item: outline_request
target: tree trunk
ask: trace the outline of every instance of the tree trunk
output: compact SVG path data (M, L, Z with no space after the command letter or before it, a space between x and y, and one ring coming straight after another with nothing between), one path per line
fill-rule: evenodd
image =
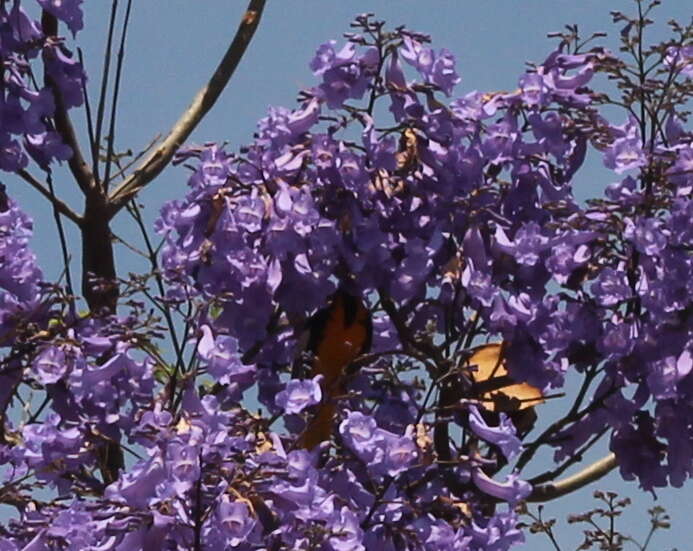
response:
M119 294L117 285L113 245L108 216L106 210L104 197L87 197L82 228L82 291L91 312L97 315L115 314ZM124 457L118 441L105 434L109 439L107 443L97 448L97 454L100 468L105 485L117 480L119 471L124 468Z

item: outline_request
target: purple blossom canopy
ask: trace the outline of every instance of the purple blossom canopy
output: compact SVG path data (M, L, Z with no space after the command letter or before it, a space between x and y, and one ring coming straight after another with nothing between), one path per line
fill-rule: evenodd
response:
M634 110L620 127L605 119L604 96L591 90L593 75L619 67L615 55L599 47L574 51L565 40L542 62L520 75L516 91L454 94L460 80L451 51L431 48L428 36L401 28L388 32L371 15L359 15L346 42L321 44L310 64L317 84L302 92L295 108L271 107L250 143L235 152L216 144L180 149L177 159L190 169L187 195L163 205L155 228L163 242L150 275L132 278L113 313L80 313L64 288L46 283L29 248L31 221L0 186L0 406L0 463L20 515L3 529L0 549L322 549L338 551L420 549L507 550L525 541L515 506L557 475L550 470L529 483L523 471L539 447L552 447L557 466L566 466L605 434L623 477L646 489L683 484L693 475L693 317L692 136L671 104L649 130ZM0 102L0 169L17 172L32 160L45 171L74 154L50 120L58 110L83 104L83 69L60 36L49 36L16 2L0 4L0 48L5 67ZM543 403L563 393L569 376L584 379L570 415L533 443L527 436L547 409ZM589 150L613 173L600 197L579 201L580 170ZM82 0L37 2L74 34L83 27ZM659 62L674 82L690 78L690 46L666 46ZM345 303L323 319L326 306L348 295L366 311L367 337L354 355L358 317ZM310 450L302 442L321 411L330 436ZM20 420L16 397L38 390L44 405ZM494 366L469 365L483 342L498 350ZM128 453L111 480L103 473L114 444ZM43 61L48 86L31 86L30 63ZM342 328L342 342L325 353L319 343ZM331 363L339 368L328 376L316 369ZM55 500L31 497L33 485ZM151 277L163 297L152 296Z

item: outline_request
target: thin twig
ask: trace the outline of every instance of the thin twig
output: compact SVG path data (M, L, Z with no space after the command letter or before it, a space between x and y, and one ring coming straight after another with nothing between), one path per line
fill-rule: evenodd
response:
M540 446L546 442L548 438L560 430L566 425L582 418L582 416L589 412L589 406L581 411L579 409L589 388L597 373L596 368L591 368L586 373L580 389L576 398L570 409L565 416L551 424L534 442L527 444L516 464L515 468L520 471L524 468L533 457ZM594 400L592 405L601 405L601 402L605 396L602 396L600 400Z
M94 151L95 135L92 113L86 82L86 75L83 73L81 81L81 86L84 99L85 109L85 116L90 144L92 145L92 154L94 158L94 164L98 159L98 146L96 151ZM81 48L77 48L78 56L80 64L83 68L85 65L84 56ZM97 180L99 175L94 175Z
M180 344L171 312L170 308L165 300L165 290L162 278L159 269L156 251L154 249L138 206L135 201L131 201L129 211L139 228L144 241L152 271L158 289L163 302L162 311L169 331L176 356L176 364L171 379L172 383L171 398L171 404L173 403L175 386L178 373L183 370L183 349Z
M125 44L130 17L132 0L128 0L121 36L117 59L116 75L111 103L111 109L106 161L103 184L103 188L107 192L110 181L111 167L114 152L115 142L115 130L117 115L117 106L120 88L125 50Z
M64 265L67 289L71 297L75 296L72 280L70 266L70 255L68 250L67 241L59 210L58 210L53 201L53 213L58 233ZM47 182L51 196L55 198L53 183L51 174L47 173ZM70 305L71 313L74 314L75 307L73 298L70 298Z
M157 134L148 144L131 159L126 163L121 164L118 160L118 171L113 174L110 179L114 180L124 175L127 170L144 156L161 138L161 134Z
M106 100L106 96L108 87L108 81L110 74L111 52L117 12L118 0L112 0L111 11L102 71L99 98L97 108L96 131L91 145L92 153L92 163L96 181L99 181L99 151L102 133Z
M215 103L228 83L246 50L260 21L267 0L250 0L248 7L242 19L234 39L222 59L208 83L199 91L188 108L174 125L160 146L117 188L110 195L110 217L114 216L122 208L144 187L156 177L169 163L180 146L184 142Z
M134 253L141 257L145 259L149 259L148 255L143 251L142 251L135 246L128 242L123 238L116 234L112 232L112 237L113 241L121 244Z
M572 454L570 458L554 469L547 471L529 480L530 484L537 485L552 480L559 476L575 463L581 462L586 452L595 444L599 441L604 434L611 428L607 426L594 435L583 447Z
M21 178L45 197L49 200L55 209L78 226L81 226L83 220L81 216L76 213L65 203L56 197L49 189L45 187L32 175L24 169L20 169L17 173Z
M51 401L51 397L47 394L38 408L30 417L24 425L34 424L38 418L45 408L49 403Z

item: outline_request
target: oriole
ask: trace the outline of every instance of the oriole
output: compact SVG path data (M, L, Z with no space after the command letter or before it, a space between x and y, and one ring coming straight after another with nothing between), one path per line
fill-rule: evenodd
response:
M300 446L310 450L322 442L330 439L336 408L336 397L344 393L347 380L347 368L357 357L370 349L372 337L372 323L370 312L360 299L340 289L333 296L329 305L316 313L309 322L308 327L309 333L308 348L314 355L312 376L322 375L323 399L315 415L308 423L299 441Z

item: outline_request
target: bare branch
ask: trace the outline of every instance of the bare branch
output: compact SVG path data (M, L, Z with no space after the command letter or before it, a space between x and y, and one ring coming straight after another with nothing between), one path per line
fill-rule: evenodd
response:
M98 160L97 153L98 155L98 147L94 148L93 144L95 143L95 134L92 113L86 82L86 74L83 73L81 81L81 87L84 98L85 116L90 146L92 147L94 158ZM85 61L82 49L78 47L77 50L79 61L82 67L85 67ZM98 172L95 170L95 179L98 183ZM95 160L92 164L93 166L96 162Z
M102 71L100 92L97 107L96 130L91 144L92 150L92 161L95 178L99 182L99 154L106 101L106 95L108 87L108 81L110 73L111 54L118 4L118 0L112 0L111 11Z
M526 445L515 467L519 472L525 467L534 456L540 446L546 443L548 439L567 425L578 420L591 411L601 406L603 401L608 395L607 393L597 399L595 398L591 404L581 410L580 407L591 384L598 372L595 366L586 372L580 389L576 398L568 413L563 417L553 423L533 442Z
M242 19L234 39L208 83L197 93L191 104L171 129L161 145L148 156L129 178L110 194L110 217L114 215L130 201L137 193L157 176L168 164L180 146L184 142L215 103L228 83L246 50L260 21L266 0L250 0L248 7Z
M74 312L74 290L71 273L70 264L70 256L63 224L60 214L54 203L53 206L53 212L54 218L58 232L64 266L67 287L70 297L70 306L73 314ZM53 182L50 172L47 177L47 182L50 193L52 197L55 197Z
M81 226L83 219L76 213L65 203L59 199L48 189L39 182L35 177L25 170L22 169L16 172L20 177L50 201L53 207L61 214L72 221L78 226Z
M110 181L110 177L115 145L115 132L117 113L117 108L124 60L126 39L130 18L132 4L132 0L128 0L122 29L119 49L117 57L117 65L111 105L110 124L107 145L106 163L103 183L105 192L107 192Z
M528 502L545 502L565 495L583 487L603 477L618 465L615 454L611 453L606 456L586 467L582 470L575 474L553 483L548 483L534 487L533 491L527 499Z
M571 457L556 467L532 478L528 481L534 486L553 480L564 473L569 468L573 465L582 461L585 453L601 439L608 431L610 427L608 425L594 435L589 441L571 455Z

